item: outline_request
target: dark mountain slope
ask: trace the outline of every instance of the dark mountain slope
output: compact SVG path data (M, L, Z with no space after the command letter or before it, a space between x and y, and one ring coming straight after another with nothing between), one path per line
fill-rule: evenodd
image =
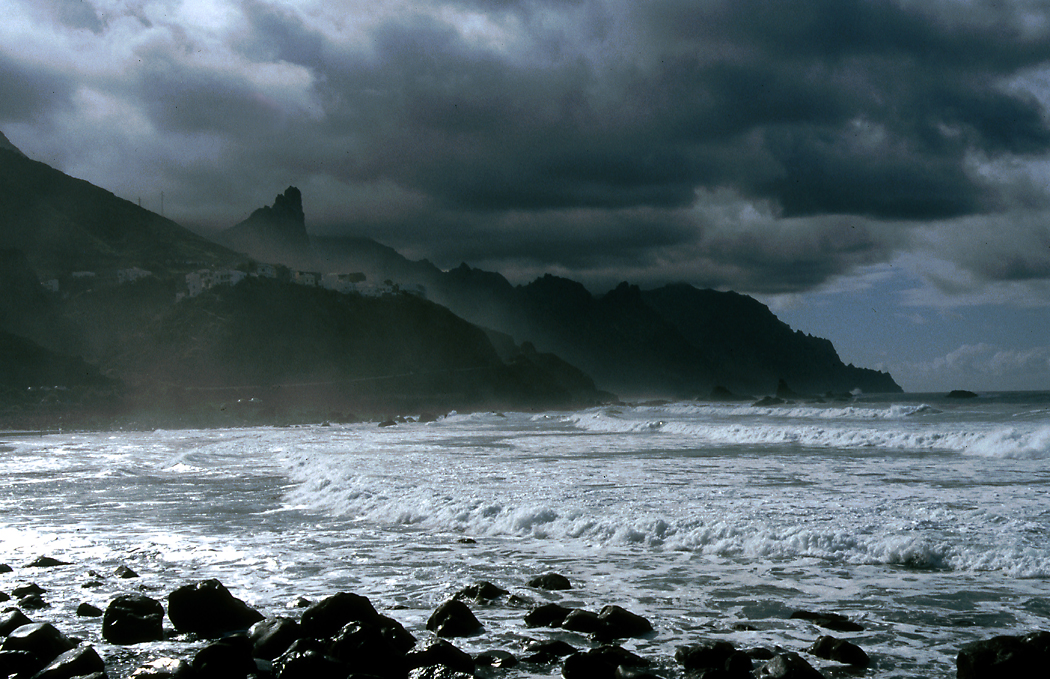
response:
M103 367L152 400L169 393L196 394L204 398L254 398L286 408L295 403L312 403L318 407L372 410L379 406L447 408L490 407L563 407L595 403L602 398L591 383L572 382L578 376L539 360L503 362L484 332L437 305L407 294L377 298L348 295L267 279L250 278L236 285L216 288L150 315L140 309L152 295L149 282L98 292L83 301L81 314L106 317L116 331L98 339L95 356Z
M171 271L186 271L203 266L229 265L244 258L179 226L173 222L84 181L73 178L44 164L25 157L16 151L0 149L0 247L20 249L40 276L48 278L79 270L98 271L138 266L159 274Z
M717 382L732 389L768 393L774 390L779 379L783 379L795 390L810 393L859 389L866 392L892 392L901 390L887 373L844 365L830 341L795 331L781 321L765 306L752 298L732 292L700 290L686 284L677 284L642 293L642 297L648 305L674 326L716 366L715 374Z

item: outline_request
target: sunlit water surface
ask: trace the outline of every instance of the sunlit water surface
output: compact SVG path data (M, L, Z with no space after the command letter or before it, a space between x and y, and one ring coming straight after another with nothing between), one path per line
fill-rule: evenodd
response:
M82 600L103 608L116 593L142 591L162 600L172 588L212 576L265 614L293 614L288 604L301 596L314 600L342 590L362 593L420 637L431 610L462 586L487 579L531 600L592 609L614 602L651 619L658 633L624 645L658 662L656 673L673 676L675 646L705 639L726 639L738 645L806 649L824 630L788 617L798 609L839 612L864 625L864 632L833 634L854 640L873 657L867 677L955 677L955 655L966 641L1050 627L1050 403L1041 395L960 402L914 397L764 409L747 406L682 404L594 409L578 413L450 415L436 422L383 428L370 424L323 427L1 436L0 560L16 567L41 554L61 558L74 566L0 574L0 592L30 580L45 587L52 607L32 614L95 644L117 672L129 672L140 657L101 642L98 619L76 619L72 612ZM524 608L475 606L487 633L456 642L470 652L495 648L519 651L523 640L558 635L583 648L588 640L570 633L524 628ZM531 576L551 570L568 575L576 587L568 593L543 593L524 586ZM557 669L519 666L504 677L547 676ZM138 580L118 580L110 574L122 563L141 574ZM806 657L830 676L842 673L837 664ZM159 656L179 649L167 641L149 649Z

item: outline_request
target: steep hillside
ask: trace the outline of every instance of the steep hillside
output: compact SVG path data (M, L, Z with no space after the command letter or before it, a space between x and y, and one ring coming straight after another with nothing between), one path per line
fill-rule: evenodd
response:
M608 398L572 369L548 363L541 358L503 361L484 332L437 305L407 294L377 298L349 295L263 278L250 278L234 286L217 287L194 298L167 307L153 302L167 295L158 282L147 281L84 295L77 308L78 320L105 319L94 327L113 329L92 334L93 359L111 376L119 377L148 402L252 401L283 412L293 408L375 412L375 408L421 408L442 411L454 408L546 408L588 405Z
M40 277L57 277L75 271L101 271L137 266L161 275L171 271L187 271L204 266L230 265L244 258L179 226L173 222L82 180L75 179L42 163L27 158L15 150L0 148L0 248L20 249Z
M807 393L842 392L858 389L867 392L896 392L901 391L888 373L844 365L830 341L793 330L757 300L737 293L698 289L685 284L677 284L642 293L642 299L664 319L676 327L690 343L701 351L716 368L714 373L717 383L735 390L772 393L779 379L784 379L793 389Z

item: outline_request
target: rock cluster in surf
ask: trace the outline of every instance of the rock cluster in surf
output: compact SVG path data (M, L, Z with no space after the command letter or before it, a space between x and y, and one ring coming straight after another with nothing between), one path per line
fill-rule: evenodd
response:
M436 608L425 624L428 634L419 639L398 621L378 611L367 597L343 591L313 603L299 600L301 616L267 616L236 597L216 579L179 586L162 601L141 593L116 595L103 611L84 602L77 609L77 616L100 619L102 640L133 654L139 644L165 640L185 643L185 650L157 659L143 649L129 678L212 679L460 679L501 677L509 667L524 666L539 674L559 673L565 679L656 679L683 676L692 679L819 679L823 676L803 654L839 663L847 672L862 672L873 663L867 653L851 641L823 634L801 652L775 648L740 649L728 641L705 639L679 646L672 659L643 657L620 645L623 639L655 636L651 621L616 604L604 605L597 612L550 603L540 605L489 582L473 582ZM0 676L21 679L105 679L116 676L95 647L64 634L51 622L32 620L27 612L48 608L45 589L31 583L0 593L0 601L13 601L0 615ZM1023 636L1001 636L964 645L957 658L958 679L1037 675L1050 664L1050 632L1036 632ZM486 627L470 607L504 606L524 609L523 624L528 630L552 629L549 638L528 640L516 651L493 649L470 655L448 640L485 635ZM854 632L864 628L838 613L798 611L790 616L833 631ZM561 591L573 588L566 577L549 572L527 583L538 590ZM552 630L576 633L589 647L579 648ZM51 568L68 563L44 559L30 566ZM135 578L135 573L123 566L115 575L119 578ZM12 573L11 567L0 564L0 573Z

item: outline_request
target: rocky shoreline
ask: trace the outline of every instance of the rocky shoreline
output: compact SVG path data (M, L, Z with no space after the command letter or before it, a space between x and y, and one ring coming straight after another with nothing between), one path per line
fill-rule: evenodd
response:
M558 675L566 679L817 679L827 676L871 676L869 654L851 641L820 633L807 649L739 648L724 640L695 640L678 646L673 658L646 658L623 647L626 640L655 635L653 622L616 604L604 604L596 611L549 602L540 605L490 582L477 582L461 589L431 613L423 630L410 631L394 618L377 610L365 595L340 591L313 603L301 598L279 613L254 610L215 579L192 582L159 596L145 587L112 596L104 610L82 600L73 614L51 607L48 590L32 582L34 572L57 570L82 574L80 567L45 556L16 569L0 563L0 676L21 679L116 679L125 677L167 679L457 679ZM958 650L958 679L1041 675L1050 664L1050 632L1041 631L1022 636L1000 636L967 644ZM467 637L484 647L484 609L496 606L522 609L523 643L517 648L493 648L470 655L450 640ZM850 633L864 628L840 613L796 611L790 616L831 632ZM107 576L88 569L86 583L67 582L68 590L95 588L110 579L132 581L139 576L123 565ZM572 589L572 583L562 575L547 572L532 579L525 586L550 593ZM824 675L806 657L831 661L835 666ZM75 626L88 640L62 632ZM564 631L587 643L568 643Z

